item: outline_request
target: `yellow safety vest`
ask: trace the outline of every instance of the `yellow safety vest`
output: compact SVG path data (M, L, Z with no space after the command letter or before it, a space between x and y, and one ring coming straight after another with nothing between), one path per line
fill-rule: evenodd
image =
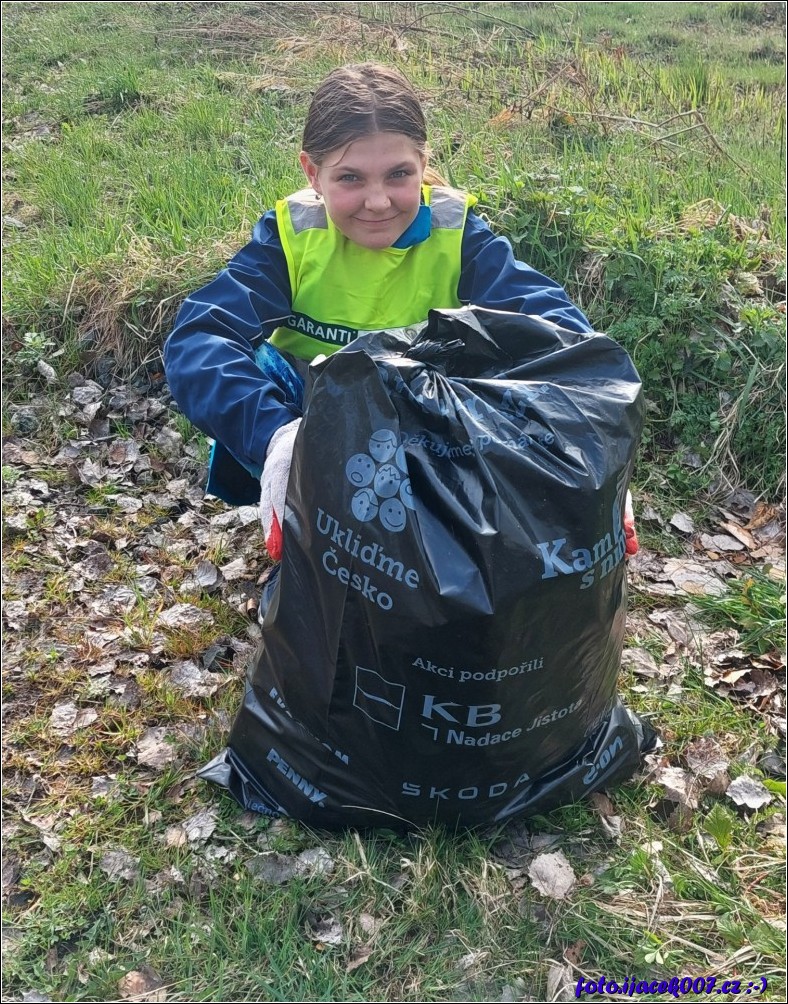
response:
M360 332L412 325L427 319L429 309L460 307L457 290L461 269L461 247L467 211L476 201L475 197L451 188L424 185L423 198L432 209L431 234L426 240L407 248L368 249L353 243L336 228L312 189L304 190L276 202L277 225L287 261L292 294L291 314L285 325L274 330L269 343L297 358L309 361L320 353L329 355L355 339Z

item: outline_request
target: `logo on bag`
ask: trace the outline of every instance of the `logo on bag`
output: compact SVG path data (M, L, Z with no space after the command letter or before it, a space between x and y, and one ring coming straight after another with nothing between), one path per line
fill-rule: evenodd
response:
M353 705L369 719L399 732L406 690L404 686L386 680L375 671L357 665L356 670L356 684Z
M361 522L371 522L377 518L386 530L397 533L405 529L407 521L407 510L415 508L410 480L407 476L407 466L404 447L400 445L394 432L386 429L379 429L370 436L367 453L357 453L350 457L345 467L347 481L356 489L349 505L353 516Z

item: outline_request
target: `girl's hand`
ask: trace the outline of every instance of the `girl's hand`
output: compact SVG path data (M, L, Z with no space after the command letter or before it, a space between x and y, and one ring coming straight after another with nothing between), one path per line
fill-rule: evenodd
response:
M266 547L273 561L281 561L282 551L282 529L286 496L295 439L301 420L299 418L279 428L271 437L261 478L260 517L264 532Z

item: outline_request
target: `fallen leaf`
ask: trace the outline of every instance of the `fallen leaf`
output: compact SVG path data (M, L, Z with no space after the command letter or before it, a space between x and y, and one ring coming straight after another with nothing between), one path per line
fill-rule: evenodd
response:
M479 962L483 961L490 956L486 950L478 950L469 953L459 959L457 964L459 969L467 972L477 966Z
M50 728L55 735L65 738L77 731L88 726L98 719L98 713L91 708L80 709L72 702L65 702L55 706L50 717Z
M163 982L157 973L149 967L143 966L140 970L130 971L118 982L118 989L121 999L150 1002L167 1002L167 992Z
M758 779L743 775L732 782L728 788L726 794L737 805L756 810L772 802L772 796L762 783Z
M295 864L296 873L300 875L329 875L335 870L335 862L323 848L314 848L303 851L297 856Z
M136 750L138 763L156 770L161 770L176 759L177 753L171 744L167 741L168 735L166 727L158 726L147 730L138 740Z
M99 862L99 867L111 881L133 881L139 877L139 860L124 850L106 852Z
M695 634L701 626L699 621L694 620L688 606L680 610L671 609L651 611L648 615L648 620L664 628L673 641L683 646L688 647L693 643Z
M15 857L2 857L2 890L3 896L7 895L9 891L15 884L21 873L21 860Z
M82 407L98 401L102 398L104 392L102 387L98 384L92 381L87 381L80 386L74 388L71 393L71 397L74 403Z
M3 604L2 612L8 628L12 631L18 631L23 630L30 616L25 602L20 600L18 601L8 601Z
M752 534L742 527L732 522L728 521L719 523L728 533L739 541L750 550L756 550L759 546Z
M363 933L372 938L377 934L383 924L383 920L367 913L361 913L358 917L358 924Z
M664 798L694 810L698 806L697 783L693 777L686 771L679 767L664 766L657 768L653 780L664 788Z
M208 840L215 830L217 825L217 815L215 810L203 810L183 821L175 827L168 828L173 830L177 829L183 834L185 842L193 844L203 844Z
M679 590L696 595L722 595L726 590L725 583L715 574L706 567L698 562L679 558L667 560L664 565L664 573Z
M313 942L329 946L336 946L341 944L344 938L344 930L340 921L333 917L329 916L308 923L307 928L309 937Z
M739 551L743 550L745 545L740 541L728 535L717 534L716 536L703 533L700 538L700 542L703 547L709 551L715 552L724 551Z
M685 752L686 763L690 771L703 782L702 787L706 793L717 796L723 796L731 782L728 774L729 762L718 743L714 739L706 737L695 740L689 744Z
M295 858L276 852L267 852L256 856L246 861L246 869L256 878L264 882L274 885L281 885L291 880L296 874Z
M243 557L239 557L231 562L222 566L220 570L222 575L227 582L231 582L245 577L248 573L247 565Z
M97 776L92 779L91 790L91 796L94 798L108 798L118 793L119 789L117 780L104 776Z
M187 603L178 603L159 615L157 624L171 629L192 630L215 623L211 612Z
M184 660L174 664L169 677L171 685L185 696L194 697L209 697L216 693L220 686L227 678L220 674L212 673L199 667L196 663L190 660Z
M528 869L528 875L537 891L548 898L561 900L565 898L576 884L576 876L569 862L561 850L556 852L540 854L531 863Z
M661 670L655 659L647 650L640 648L627 648L622 651L621 658L621 665L623 669L628 669L638 675L653 678L659 678L665 675Z
M681 532L688 535L693 533L695 529L694 520L686 513L677 512L669 519L669 524Z
M368 946L359 946L352 949L350 955L346 968L346 972L351 973L369 960L373 953L373 949Z
M574 1000L573 973L571 966L550 960L547 977L547 1001L552 1002Z
M608 796L601 792L596 792L588 796L588 801L594 811L598 816L602 826L608 836L617 841L621 838L623 831L623 820L621 816L616 814L614 805Z
M217 566L210 562L204 560L199 562L194 571L184 582L182 587L182 591L205 590L210 592L219 589L222 583L222 576Z
M721 747L713 738L703 737L692 741L686 748L685 757L688 767L695 775L709 779L728 769L730 764Z

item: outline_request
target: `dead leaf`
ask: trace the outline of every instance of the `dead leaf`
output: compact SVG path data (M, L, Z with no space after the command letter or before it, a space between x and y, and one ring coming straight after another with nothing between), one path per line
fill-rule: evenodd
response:
M165 842L167 846L182 846L188 843L193 844L203 844L208 840L215 830L217 825L217 813L213 810L203 810L174 826L169 827L165 833Z
M103 389L99 384L88 380L83 384L73 389L71 393L71 398L73 402L81 407L100 401L104 393Z
M209 697L216 693L220 686L227 678L220 674L212 673L199 667L196 663L190 660L174 663L170 675L170 682L173 687L186 696L191 697Z
M65 738L77 731L88 726L98 719L98 713L91 708L79 709L73 702L65 702L55 706L50 717L50 728L55 735Z
M587 942L579 940L564 951L564 957L568 964L576 968L579 966L583 959L584 951L587 946Z
M138 740L136 750L138 763L156 770L162 770L177 758L177 753L171 744L167 740L169 735L165 726L159 726L147 730Z
M4 898L16 883L21 873L21 861L15 857L2 857L2 891Z
M576 884L576 876L569 862L561 850L556 852L541 854L532 861L528 869L528 875L537 891L548 898L561 900L565 898Z
M368 946L357 946L351 950L350 956L346 968L346 972L351 973L369 960L373 953L373 949Z
M682 533L689 535L693 533L695 529L694 521L687 513L677 512L669 519L669 524Z
M336 946L341 944L344 939L344 930L341 922L332 916L320 918L308 923L307 928L309 938L315 943L330 946Z
M725 583L707 567L695 561L677 558L667 560L664 565L664 573L678 589L693 595L723 595L726 589Z
M672 640L681 646L690 647L694 642L694 638L701 626L699 622L693 619L689 604L681 610L670 609L653 611L648 614L648 620L665 629Z
M296 874L303 875L329 875L335 870L335 862L324 848L312 848L301 852L297 857L295 864Z
M97 776L92 779L91 790L91 796L94 798L108 798L118 793L119 789L117 780L106 776Z
M712 535L703 533L700 538L701 545L707 550L711 552L715 552L740 551L744 549L744 544L731 536L722 534Z
M728 533L739 541L750 550L757 550L758 544L752 534L742 527L735 523L729 521L719 523Z
M358 917L358 924L363 933L369 937L374 938L377 933L383 924L383 919L374 917L373 915L366 913L361 913Z
M104 591L94 605L94 609L99 613L123 614L131 611L137 603L137 596L134 590L127 586L119 585L109 587Z
M588 801L594 811L598 815L601 824L607 835L618 842L623 834L623 818L616 814L614 805L609 797L601 792L595 792L588 796Z
M159 452L166 461L177 461L180 457L183 451L183 438L181 434L171 428L165 427L160 430L153 439L153 442Z
M246 868L253 876L261 881L274 885L281 885L291 880L296 874L295 858L275 852L266 852L249 859L246 863Z
M668 800L691 809L696 809L698 805L697 783L693 777L686 771L679 767L661 766L656 770L653 780L664 788L664 797Z
M139 876L139 859L134 857L124 850L106 852L99 862L99 867L111 881L135 881Z
M167 993L163 981L155 971L144 965L141 969L129 972L118 982L118 991L122 999L149 1002L167 1002Z
M762 783L755 778L743 775L732 782L728 788L726 794L736 805L756 810L772 802L772 796Z
M102 483L106 472L101 464L88 458L81 467L77 468L77 474L81 483L91 486L96 486Z
M685 757L688 767L693 774L708 779L716 777L720 772L727 771L730 764L721 747L713 738L703 737L692 741L686 748Z
M221 567L221 574L228 583L243 578L248 575L248 570L247 565L243 557L240 557Z
M25 601L8 601L3 604L2 612L8 627L11 631L18 631L23 630L30 616Z
M621 658L621 664L622 668L631 670L638 675L653 678L659 678L665 675L660 668L655 659L649 652L641 648L627 648L622 651Z
M194 630L214 623L214 617L211 612L187 603L178 603L159 615L158 624L170 629L185 630Z
M211 562L203 560L199 562L191 576L184 583L184 587L188 586L192 588L202 589L208 591L212 591L220 588L222 581L222 576L217 566Z
M745 529L752 530L760 530L768 526L777 526L777 533L782 532L781 527L781 513L779 507L762 502L758 502L755 507L754 513L745 525Z
M106 496L108 500L112 501L120 511L128 515L132 515L141 511L143 507L143 503L141 499L126 495L113 494Z
M302 852L297 856L286 855L275 852L268 852L257 855L246 862L246 866L250 873L261 880L275 885L284 884L295 876L326 875L331 874L335 867L335 862L323 848L314 848Z
M547 1002L569 1001L574 999L573 984L573 971L571 966L550 960L547 978Z

